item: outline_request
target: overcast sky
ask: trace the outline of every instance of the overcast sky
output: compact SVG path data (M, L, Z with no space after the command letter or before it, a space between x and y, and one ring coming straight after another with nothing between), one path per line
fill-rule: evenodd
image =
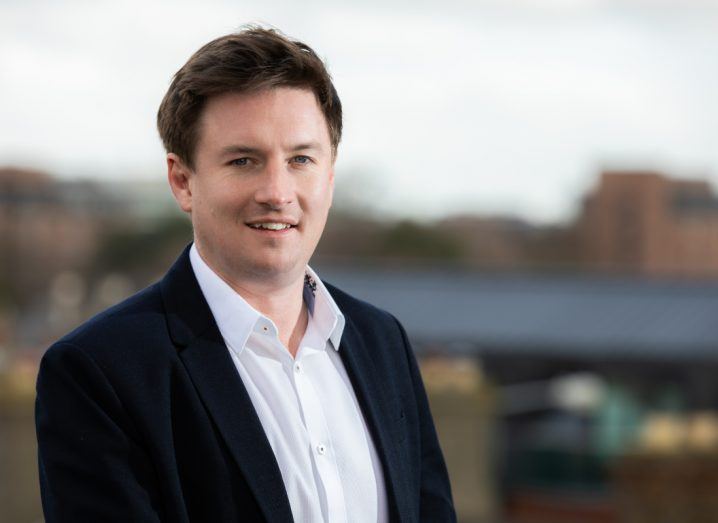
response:
M1 0L0 5L0 165L34 166L64 177L91 177L99 179L164 179L164 155L155 128L155 112L173 74L199 46L248 22L264 22L309 43L328 63L345 108L345 130L337 167L339 199L363 201L394 215L428 218L461 212L508 213L547 223L570 217L580 196L592 183L602 167L654 168L677 177L706 177L718 185L718 2L683 0L454 0L431 2L342 1L334 0L258 2L107 1L71 1Z

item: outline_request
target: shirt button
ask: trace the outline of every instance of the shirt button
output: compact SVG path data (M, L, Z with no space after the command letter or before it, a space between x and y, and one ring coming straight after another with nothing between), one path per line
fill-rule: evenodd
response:
M325 445L321 444L319 444L318 446L317 444L316 450L319 455L323 455L326 453L326 449Z
M295 363L294 368L294 369L296 373L300 373L301 371L301 365L299 363Z
M265 325L266 326L262 326L262 330L265 332L267 332L269 330L267 326Z

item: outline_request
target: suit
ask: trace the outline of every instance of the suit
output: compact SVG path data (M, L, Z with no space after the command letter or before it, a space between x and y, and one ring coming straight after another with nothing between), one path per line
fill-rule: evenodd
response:
M289 522L293 519L277 462L246 390L236 370L192 270L186 249L162 280L94 318L53 345L43 357L37 383L36 421L43 507L47 521ZM402 325L391 315L326 285L346 319L340 354L379 453L386 481L390 520L400 522L434 522L455 521L448 478L418 368Z

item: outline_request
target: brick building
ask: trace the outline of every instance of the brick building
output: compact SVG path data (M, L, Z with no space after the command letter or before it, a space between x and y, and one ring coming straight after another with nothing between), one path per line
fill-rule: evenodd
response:
M596 188L585 200L578 226L583 259L586 267L596 270L654 276L718 277L718 200L707 181L671 179L657 172L626 172L604 172Z
M32 299L33 294L47 285L50 278L60 270L80 269L95 250L100 225L91 206L104 203L101 199L95 196L90 185L60 183L46 174L34 171L6 168L0 170L0 267L7 280L4 284L14 289L13 299Z

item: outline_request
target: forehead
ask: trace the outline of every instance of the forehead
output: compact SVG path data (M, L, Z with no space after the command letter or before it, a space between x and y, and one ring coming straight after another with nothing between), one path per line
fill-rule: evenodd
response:
M290 148L298 143L313 141L330 148L330 139L327 123L313 92L307 89L282 87L248 93L226 93L210 98L207 102L198 123L198 146L212 149L235 145L258 147L271 147L278 146Z

